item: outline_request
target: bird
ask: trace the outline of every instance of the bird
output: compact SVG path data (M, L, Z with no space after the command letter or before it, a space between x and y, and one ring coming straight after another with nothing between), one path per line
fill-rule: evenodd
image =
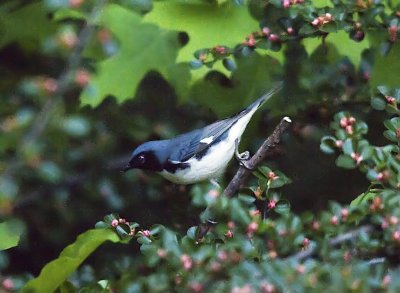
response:
M215 184L217 179L221 177L234 154L241 164L243 166L248 168L246 162L249 158L249 152L244 152L239 155L238 148L240 139L247 125L254 114L265 102L282 88L282 83L279 83L266 93L240 112L230 117L219 120L202 128L193 130L170 139L150 141L144 143L135 148L127 164L122 171L125 172L131 169L139 169L157 172L166 179L174 183L186 185L208 180Z

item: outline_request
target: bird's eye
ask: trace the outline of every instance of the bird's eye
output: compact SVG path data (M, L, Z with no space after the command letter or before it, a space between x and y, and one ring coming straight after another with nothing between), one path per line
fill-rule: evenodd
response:
M144 164L146 161L146 159L144 155L140 155L138 158L138 162L141 164Z

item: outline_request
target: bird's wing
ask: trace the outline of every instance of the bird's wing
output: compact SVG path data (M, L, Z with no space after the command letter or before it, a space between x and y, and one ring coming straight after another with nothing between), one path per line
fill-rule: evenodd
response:
M245 109L231 117L220 120L201 129L198 129L188 133L179 136L175 138L175 149L172 153L169 159L170 163L177 164L184 162L197 155L201 155L202 152L206 150L214 143L220 139L222 135L228 131L237 121L255 108L258 108L278 91L282 88L282 83L277 83L271 90L255 101Z
M177 149L170 158L172 163L184 162L197 155L204 151L220 138L223 134L227 132L237 120L244 116L249 111L244 110L232 117L217 121L201 129L198 129L183 135L177 137Z

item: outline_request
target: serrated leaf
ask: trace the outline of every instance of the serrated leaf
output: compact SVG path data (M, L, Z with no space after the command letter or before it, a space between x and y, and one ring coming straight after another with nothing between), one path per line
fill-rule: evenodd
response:
M238 69L230 73L229 79L232 84L228 87L223 85L222 81L227 80L228 77L214 71L209 74L206 80L202 80L195 83L191 88L190 96L199 103L211 109L220 117L224 117L244 108L271 88L272 82L272 77L280 74L282 68L278 61L267 55L263 56L254 51L251 55L244 58L234 58ZM269 100L267 106L275 103L282 107L287 107L287 101L278 98L278 93Z
M22 6L22 8L6 15L2 14L0 20L0 48L4 47L4 46L13 42L18 42L29 46L36 47L40 46L43 40L56 32L56 24L48 19L47 13L41 2L37 2L29 5Z
M194 52L201 48L209 48L218 45L224 45L231 47L242 42L249 33L258 29L259 25L256 20L252 18L248 10L247 6L238 6L228 2L221 5L218 5L204 1L201 3L192 4L185 1L180 2L176 1L158 1L154 3L153 10L144 17L145 22L157 24L161 27L166 29L186 32L189 36L189 42L185 47L181 49L177 58L178 62L189 62L193 57ZM205 67L192 72L192 81L195 82L204 76L209 70ZM222 62L217 62L212 68L227 74L228 70L224 68Z
M110 4L103 9L99 19L99 25L104 26L110 30L120 42L120 46L118 52L111 57L103 61L98 62L97 67L97 71L83 91L81 95L81 102L84 104L97 105L108 95L114 95L120 103L128 98L133 97L140 82L145 76L149 72L154 70L162 74L162 76L172 84L179 95L186 95L187 86L190 77L189 66L177 63L176 59L178 52L181 47L178 36L178 32L166 31L154 25L142 22L140 16L135 13L115 4Z
M54 292L68 277L71 273L75 271L82 262L99 246L106 241L111 241L115 243L120 241L115 232L110 229L92 229L78 236L76 241L65 248L60 254L58 258L48 263L41 271L38 277L31 280L23 287L22 292Z

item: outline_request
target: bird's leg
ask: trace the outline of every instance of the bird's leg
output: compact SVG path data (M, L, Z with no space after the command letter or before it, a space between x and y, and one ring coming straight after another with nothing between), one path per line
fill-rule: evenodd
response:
M239 144L240 140L238 137L235 141L235 155L241 166L242 166L251 171L255 170L254 169L253 167L249 166L248 161L250 159L250 155L249 151L244 151L246 152L239 153Z
M219 189L221 189L221 187L217 180L215 178L211 178L209 181L213 186Z

